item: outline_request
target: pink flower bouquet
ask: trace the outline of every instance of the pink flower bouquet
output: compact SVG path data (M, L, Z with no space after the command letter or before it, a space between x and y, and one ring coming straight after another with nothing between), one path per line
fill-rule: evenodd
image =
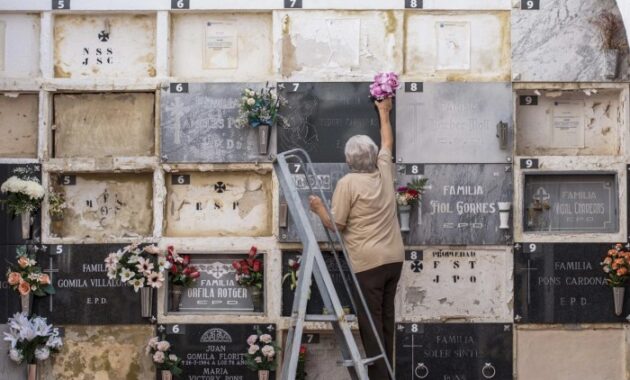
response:
M375 100L380 101L389 98L395 97L396 90L400 88L400 84L398 75L393 72L383 72L377 74L374 79L374 83L370 84L370 94Z

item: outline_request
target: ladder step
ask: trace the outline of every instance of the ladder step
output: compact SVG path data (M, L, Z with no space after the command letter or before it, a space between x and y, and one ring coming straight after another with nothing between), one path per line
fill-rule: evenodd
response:
M326 314L324 315L312 314L309 314L305 315L305 321L314 322L335 322L339 320L335 315ZM356 316L354 315L347 314L343 316L347 322L352 322L357 320Z
M384 358L384 354L380 354L380 355L373 357L364 359L361 361L363 365L370 365L374 362L383 358ZM351 360L341 360L336 362L339 364L345 367L354 367L355 363Z

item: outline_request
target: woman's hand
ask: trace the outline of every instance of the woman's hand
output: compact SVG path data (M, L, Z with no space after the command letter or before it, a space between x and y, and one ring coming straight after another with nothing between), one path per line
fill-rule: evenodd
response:
M374 102L378 110L380 115L388 115L391 110L392 110L392 98L387 98L381 101L376 101Z

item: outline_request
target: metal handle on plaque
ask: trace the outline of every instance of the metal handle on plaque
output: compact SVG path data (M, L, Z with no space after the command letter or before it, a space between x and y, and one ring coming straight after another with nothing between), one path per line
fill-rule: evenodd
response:
M508 124L502 121L500 121L496 126L496 136L499 140L499 145L501 150L503 150L507 149L508 141Z
M288 206L286 202L281 202L279 206L279 227L282 228L287 228L288 226Z

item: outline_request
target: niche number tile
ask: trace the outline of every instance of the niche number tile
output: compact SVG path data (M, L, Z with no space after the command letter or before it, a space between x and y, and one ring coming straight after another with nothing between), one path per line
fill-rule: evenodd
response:
M519 98L519 105L524 106L534 106L538 105L538 96L532 95L521 95Z
M59 184L65 186L71 186L76 185L76 176L74 175L63 175L59 176Z
M284 8L290 8L294 9L301 8L303 7L302 0L284 0Z
M69 10L70 8L70 0L52 0L52 9L65 10Z
M170 85L170 89L169 89L171 93L188 93L188 83L171 83Z
M174 185L189 185L190 183L190 175L173 175L171 184Z
M421 82L406 82L404 87L404 91L407 92L414 93L419 92L423 92L423 83Z
M405 0L405 8L410 9L422 9L423 7L423 0Z
M171 9L190 9L190 0L171 0Z
M539 160L534 158L524 158L520 160L520 168L523 169L538 169L539 167Z
M420 175L424 174L424 164L405 164L405 174L408 175Z
M539 10L540 8L540 0L521 0L521 9L524 10Z
M316 344L320 343L320 334L318 333L306 333L302 335L302 343L305 344Z

